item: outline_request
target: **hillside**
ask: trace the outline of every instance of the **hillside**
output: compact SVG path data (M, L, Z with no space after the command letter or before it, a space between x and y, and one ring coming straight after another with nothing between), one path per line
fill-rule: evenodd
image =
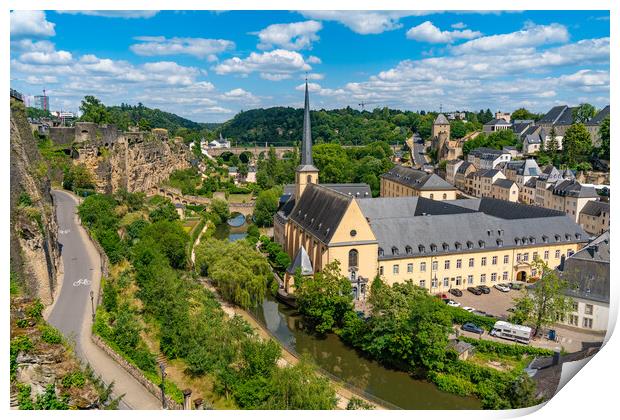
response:
M130 125L137 125L146 122L150 128L166 128L171 132L175 132L180 128L185 128L191 130L200 130L204 127L200 124L179 116L175 114L157 109L149 108L140 103L136 106L124 104L117 106L111 106L107 107L110 117L115 124L124 130Z

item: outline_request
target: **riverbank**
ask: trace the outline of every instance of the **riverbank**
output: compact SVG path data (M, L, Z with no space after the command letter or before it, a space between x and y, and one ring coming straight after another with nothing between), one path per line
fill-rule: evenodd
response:
M266 339L274 339L277 343L281 344L266 327L257 321L250 313L235 305L228 303L221 297L216 289L207 278L201 276L200 281L205 287L213 293L225 313L230 317L237 315L241 317L253 327L258 333L261 338ZM373 405L375 409L386 409L388 408L361 395L355 393L336 382L332 378L328 378L334 387L339 398L338 405L338 409L346 409L348 402L354 397ZM277 362L280 366L293 365L299 362L299 358L285 347L281 345L282 353L281 359ZM399 408L394 406L392 408Z

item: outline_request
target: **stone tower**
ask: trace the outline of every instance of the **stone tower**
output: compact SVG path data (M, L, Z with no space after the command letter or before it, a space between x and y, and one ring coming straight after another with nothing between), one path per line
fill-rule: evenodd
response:
M440 113L437 117L433 123L431 136L433 145L437 152L438 158L441 157L444 146L450 139L450 124L448 120L444 114Z
M299 200L308 184L313 183L318 183L318 176L319 170L313 165L312 154L312 147L311 128L309 102L308 84L306 79L305 90L304 119L303 122L303 135L301 147L301 162L296 171L296 189L295 196L296 200Z

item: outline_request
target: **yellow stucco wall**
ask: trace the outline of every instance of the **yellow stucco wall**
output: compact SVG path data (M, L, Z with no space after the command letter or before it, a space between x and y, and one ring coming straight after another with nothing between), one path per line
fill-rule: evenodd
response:
M467 252L467 250L457 254L383 260L378 262L379 270L383 272L382 277L389 285L411 279L416 285L420 285L420 280L424 280L424 287L432 293L445 292L452 287L462 289L472 286L484 284L490 287L494 284L510 281L516 281L518 272L525 271L527 276L531 276L531 269L528 265L533 261L534 252L538 252L538 257L544 260L550 267L555 268L560 264L562 255L567 257L569 250L575 252L581 247L577 244L550 244L543 246L531 246L488 251ZM431 291L432 281L436 276L438 284ZM469 267L469 258L474 258L474 267ZM469 275L473 276L473 284L467 283ZM408 273L408 264L413 264L413 271ZM394 273L394 265L399 265L398 274ZM433 270L433 261L437 261L437 270ZM460 258L462 267L457 269L457 262ZM481 280L482 274L487 275L483 284ZM524 253L528 253L528 261L524 261ZM517 263L517 254L521 254L521 261ZM444 278L448 278L448 286L444 286ZM496 281L492 281L493 272L497 275ZM461 279L461 285L456 284L459 275ZM545 251L549 251L548 258L544 259ZM497 263L493 264L493 256L497 257ZM508 256L508 262L504 264L504 256ZM486 257L486 265L482 265L482 259ZM449 261L449 268L445 268L445 261ZM423 262L426 266L424 272L421 268ZM507 280L502 276L507 271ZM560 252L556 258L556 251Z
M419 196L440 201L445 200L456 200L456 188L451 190L425 190L421 191L385 178L381 178L381 186L380 197L396 197Z

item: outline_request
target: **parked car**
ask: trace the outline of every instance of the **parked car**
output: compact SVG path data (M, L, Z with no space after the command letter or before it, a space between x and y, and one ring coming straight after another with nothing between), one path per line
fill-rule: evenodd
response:
M516 290L521 290L523 288L523 284L521 283L511 282L509 285L511 289Z
M476 287L481 291L481 292L485 294L489 294L490 292L490 288L484 285L480 285Z
M475 310L475 309L471 307L466 306L461 308L464 310L470 312L474 312Z
M488 316L488 314L486 312L478 310L474 310L473 312L472 310L472 314L480 316Z
M475 287L468 287L467 290L471 293L475 294L476 295L481 295L483 292L479 289Z
M461 304L455 301L451 300L447 301L449 302L446 302L447 305L453 307L460 307Z
M459 289L450 289L449 292L453 295L457 297L461 297L463 294L463 292Z
M466 322L466 323L462 325L461 330L466 331L478 334L483 334L484 330L475 324L471 322Z
M504 284L495 284L494 287L495 288L500 291L503 292L508 292L510 291L510 287Z
M445 293L439 293L441 294L436 294L435 296L443 300L444 299L448 299L448 295Z
M510 323L503 321L497 321L494 326L490 334L494 336L499 337L518 342L524 344L529 344L530 340L533 335L533 331L531 327L515 324Z

